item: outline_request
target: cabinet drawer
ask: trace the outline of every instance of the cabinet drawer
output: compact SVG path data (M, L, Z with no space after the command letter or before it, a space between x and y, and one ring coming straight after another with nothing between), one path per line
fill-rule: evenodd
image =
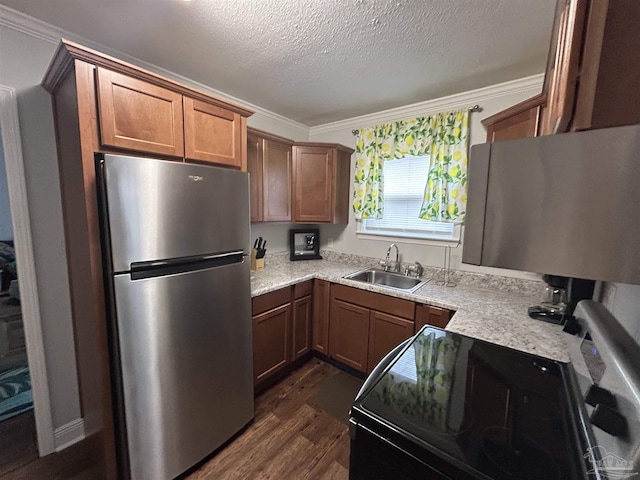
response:
M304 296L311 295L312 293L313 285L311 280L296 284L294 287L294 296L296 300Z
M158 86L99 67L97 67L97 89L99 117L100 142L102 146L180 157L184 156L182 95Z
M242 168L241 129L241 115L217 106L184 96L184 115L185 155L187 159L199 160L238 168Z
M252 298L252 315L257 315L285 304L291 302L291 287L287 287Z
M414 320L415 310L415 304L410 301L397 298L386 295L337 284L334 284L331 289L331 298L341 299L350 303L358 305L378 311L401 317L410 320Z

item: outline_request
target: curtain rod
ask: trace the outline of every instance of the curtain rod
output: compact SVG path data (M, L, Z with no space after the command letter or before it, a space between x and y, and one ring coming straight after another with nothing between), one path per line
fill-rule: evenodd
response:
M470 107L466 110L470 113L482 111L482 107L479 107L481 106L477 104ZM359 132L359 130L358 129L354 129L353 128L352 133L354 136L358 134Z

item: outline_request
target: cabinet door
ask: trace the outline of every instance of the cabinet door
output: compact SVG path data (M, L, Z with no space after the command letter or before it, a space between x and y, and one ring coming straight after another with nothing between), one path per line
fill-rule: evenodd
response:
M370 316L370 325L368 355L368 365L367 372L371 371L385 355L400 343L414 334L414 322L398 317L375 311L371 311Z
M250 176L250 200L251 222L259 222L263 221L263 139L252 133L248 133L247 138L247 170Z
M334 207L333 203L334 161L335 150L330 148L316 147L294 147L295 161L293 178L294 194L294 222L303 223L330 223L333 219L332 213Z
M241 118L240 114L232 112L223 108L184 96L184 115L185 157L189 159L230 166L238 168L242 168L241 127Z
M253 317L253 331L254 385L259 383L286 366L290 361L291 357L290 340L291 303L283 305Z
M291 221L291 202L292 150L291 146L283 143L268 139L264 139L263 153L263 221Z
M330 294L330 282L316 279L313 285L313 295L312 348L317 351L326 355L329 355L329 330Z
M99 113L100 141L102 146L180 157L184 156L182 95L146 82L98 67L97 72L97 89Z
M441 328L445 328L454 312L446 309L421 304L416 307L415 331L417 332L420 329L425 325L435 326Z
M330 330L330 346L329 351L331 357L361 372L365 372L367 367L367 361L370 315L369 309L358 306L334 299L331 305Z
M311 321L312 297L309 295L295 300L293 305L292 340L293 351L292 360L296 360L311 350Z
M540 112L540 106L522 112L492 125L487 128L487 141L492 142L507 140L511 140L536 136L538 125L538 120Z
M557 4L548 63L545 74L545 79L543 90L547 95L547 103L542 120L540 131L542 135L567 132L573 112L579 71L579 66L585 20L588 0L559 0Z

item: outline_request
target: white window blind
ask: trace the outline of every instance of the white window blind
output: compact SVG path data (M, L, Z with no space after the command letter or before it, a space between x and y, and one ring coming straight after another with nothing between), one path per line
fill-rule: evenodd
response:
M455 228L453 223L424 220L418 217L422 204L429 166L429 156L416 157L409 156L402 159L386 161L383 166L384 190L384 207L382 219L366 219L361 222L359 233L365 234L404 237L433 240L454 241L459 240L459 228Z

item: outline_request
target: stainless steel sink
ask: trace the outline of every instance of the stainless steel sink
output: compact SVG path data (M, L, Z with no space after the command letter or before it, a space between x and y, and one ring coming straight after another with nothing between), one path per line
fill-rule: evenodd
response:
M362 271L344 276L343 278L384 287L403 291L411 293L418 289L429 281L428 279L424 280L419 279L402 275L398 273L388 272L376 269L369 269Z

